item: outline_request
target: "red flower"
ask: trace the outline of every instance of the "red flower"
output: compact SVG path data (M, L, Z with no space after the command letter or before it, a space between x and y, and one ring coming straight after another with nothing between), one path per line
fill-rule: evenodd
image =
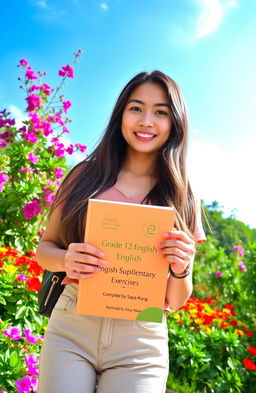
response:
M231 324L229 325L236 326L238 325L238 321L234 320L231 320L229 323Z
M250 370L255 370L256 372L256 365L252 360L248 359L243 359L242 361L245 367Z
M32 257L35 257L37 255L32 251L27 251L27 254Z
M229 304L225 304L224 307L225 308L232 310L233 310L234 306L233 306Z
M244 328L243 327L242 331L249 336L253 336L255 334L249 330L248 330Z
M20 256L22 257L17 257L15 261L15 266L21 266L21 264L28 265L26 264L30 264L30 260L29 258L25 256Z
M28 287L29 291L33 291L38 292L40 288L40 284L41 286L40 279L31 277L26 280L26 283Z
M215 304L216 302L216 300L212 298L208 298L204 299L205 304L206 303Z
M220 327L226 328L230 325L226 322L222 321L220 325Z
M252 346L248 346L247 348L251 354L251 355L256 356L256 348Z
M28 269L28 270L32 275L37 276L41 275L43 272L44 271L38 264L35 260L32 260Z

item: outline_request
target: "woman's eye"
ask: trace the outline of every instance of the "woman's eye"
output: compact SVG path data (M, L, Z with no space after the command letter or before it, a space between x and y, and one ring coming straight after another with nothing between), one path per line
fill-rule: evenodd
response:
M168 113L166 111L162 110L158 110L157 112L156 110L156 114L168 116Z
M141 108L137 106L134 106L129 109L136 112L142 111L141 110Z

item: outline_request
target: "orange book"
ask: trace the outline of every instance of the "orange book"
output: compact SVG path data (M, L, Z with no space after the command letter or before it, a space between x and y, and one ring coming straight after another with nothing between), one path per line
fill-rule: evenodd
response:
M105 259L109 263L105 266L101 266L101 271L87 278L79 280L77 307L77 312L82 314L123 319L161 322L163 313L169 265L157 251L156 245L163 240L162 233L173 229L175 212L174 208L149 205L136 204L90 199L88 205L85 235L85 241L105 252Z

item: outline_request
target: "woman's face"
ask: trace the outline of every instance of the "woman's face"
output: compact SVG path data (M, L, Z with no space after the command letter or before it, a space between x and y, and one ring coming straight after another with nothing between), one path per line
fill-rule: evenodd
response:
M145 82L133 90L123 111L121 128L123 136L127 143L129 149L133 151L144 153L153 153L158 152L168 139L170 135L172 123L172 115L167 94L162 86L156 83L150 82Z

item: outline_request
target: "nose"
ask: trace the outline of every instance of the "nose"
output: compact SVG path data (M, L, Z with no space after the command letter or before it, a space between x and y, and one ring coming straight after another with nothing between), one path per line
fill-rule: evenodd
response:
M139 120L139 125L145 127L152 127L153 125L153 121L152 114L147 112L146 112L143 113L142 111L141 116Z

